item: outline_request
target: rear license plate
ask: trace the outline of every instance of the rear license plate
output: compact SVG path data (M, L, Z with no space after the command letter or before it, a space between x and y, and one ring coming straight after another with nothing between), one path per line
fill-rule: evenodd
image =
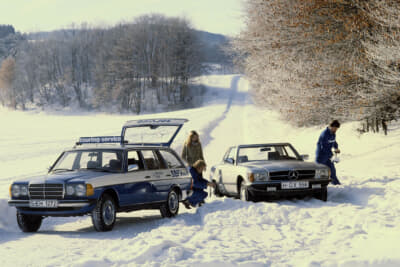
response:
M30 200L29 205L32 208L57 208L58 206L58 201L56 200Z
M308 188L309 186L309 182L307 181L295 181L293 182L282 182L281 185L281 189L295 189Z

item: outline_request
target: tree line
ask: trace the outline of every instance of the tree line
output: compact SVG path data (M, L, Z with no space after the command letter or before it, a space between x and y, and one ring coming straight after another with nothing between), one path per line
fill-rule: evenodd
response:
M343 121L358 120L364 122L360 131L378 131L382 129L386 132L388 122L398 119L400 114L400 6L397 1L385 0L373 0L369 1L353 0L246 0L246 28L234 42L235 48L244 60L242 65L253 86L256 102L279 110L286 119L300 126L315 125L326 123L335 118Z
M107 29L91 28L85 24L47 34L33 34L18 44L17 52L3 60L0 69L0 101L5 106L24 109L29 102L40 106L59 105L64 107L77 105L82 108L93 109L117 110L121 112L141 112L147 99L154 99L159 104L173 105L187 101L191 95L190 79L204 72L204 50L196 32L186 19L167 17L153 14L139 17L131 23L124 23Z

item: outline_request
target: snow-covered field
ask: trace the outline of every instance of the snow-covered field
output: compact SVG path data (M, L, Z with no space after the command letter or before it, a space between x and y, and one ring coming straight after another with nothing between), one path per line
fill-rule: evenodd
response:
M91 266L134 265L157 266L391 266L400 266L400 125L392 125L388 136L366 134L360 137L355 132L356 123L347 123L339 130L337 139L342 152L341 161L337 166L339 177L343 185L329 188L328 202L322 202L315 199L285 200L269 203L247 203L227 198L219 199L209 198L206 205L196 210L186 210L181 206L180 215L173 219L162 219L157 211L142 211L119 215L115 228L112 232L100 233L94 231L89 217L65 218L46 218L38 234L22 234L16 225L14 208L7 207L8 187L12 180L25 176L41 173L54 161L63 148L72 146L79 136L102 135L118 135L123 122L136 116L96 114L69 114L30 112L12 112L0 108L0 252L1 266L49 266L66 265ZM184 117L190 120L175 141L174 147L179 151L187 133L194 128L200 132L207 161L209 166L218 162L229 145L236 143L249 143L283 141L291 142L302 154L310 154L313 161L316 141L322 128L295 128L280 120L276 113L254 106L248 93L248 83L242 76L204 76L197 81L215 89L209 97L209 105L203 107L140 117Z

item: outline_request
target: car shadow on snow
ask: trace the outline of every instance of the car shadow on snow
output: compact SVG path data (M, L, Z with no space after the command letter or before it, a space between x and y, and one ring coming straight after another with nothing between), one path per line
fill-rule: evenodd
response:
M200 225L200 226L204 225L204 218L208 215L215 213L219 213L223 214L223 212L228 211L233 211L244 208L248 208L255 205L260 205L259 203L249 202L245 202L237 199L224 197L226 198L214 199L209 202L207 201L203 206L196 208L191 209L191 211L178 216L168 223L173 224L177 224L181 223L186 226L193 226Z
M370 199L377 196L379 197L384 196L385 192L385 188L369 187L363 187L346 186L342 187L335 187L329 188L328 195L328 201L339 204L350 204L360 206L365 206L369 204Z
M307 197L300 199L282 199L275 202L278 203L300 207L311 208L317 208L329 206L334 207L345 204L349 205L353 205L361 207L367 206L371 198L376 197L380 197L384 196L384 188L366 187L342 186L340 187L328 187L328 199L326 203L322 201L311 197Z
M79 223L79 226L84 225L84 227L79 227L77 228L75 224L70 225L67 223L63 225L57 225L57 229L49 229L48 227L42 230L39 230L38 234L49 235L61 235L65 238L82 238L84 235L84 238L103 239L119 239L132 238L143 232L147 232L153 230L161 225L165 222L160 215L145 215L147 216L135 217L117 217L113 230L108 232L97 232L94 228L92 224L90 219L84 221ZM47 218L47 220L51 220L53 218Z
M9 230L0 230L0 245L1 245L10 241L16 241L24 238L31 235L30 233L25 233L21 232L17 229L15 229Z

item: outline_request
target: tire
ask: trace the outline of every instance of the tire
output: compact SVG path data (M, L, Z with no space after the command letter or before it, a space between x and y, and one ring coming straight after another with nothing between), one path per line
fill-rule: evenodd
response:
M315 198L325 202L327 201L327 188L325 187L323 188L322 188L320 192L315 195Z
M252 201L252 199L246 185L245 185L244 181L241 181L240 187L239 190L239 198L243 201Z
M42 216L32 215L24 214L17 211L16 215L19 228L24 232L37 232L39 229L41 225L43 218Z
M96 231L100 232L109 231L113 229L116 219L116 206L114 198L107 194L104 194L97 203L91 215L93 225Z
M216 185L214 190L213 191L214 195L217 197L222 197L225 195L220 191L219 186L219 185L214 179L213 181L215 185Z
M178 214L179 210L179 197L178 193L174 190L171 190L168 195L167 200L165 203L166 204L161 205L160 210L161 216L169 218L174 217Z

